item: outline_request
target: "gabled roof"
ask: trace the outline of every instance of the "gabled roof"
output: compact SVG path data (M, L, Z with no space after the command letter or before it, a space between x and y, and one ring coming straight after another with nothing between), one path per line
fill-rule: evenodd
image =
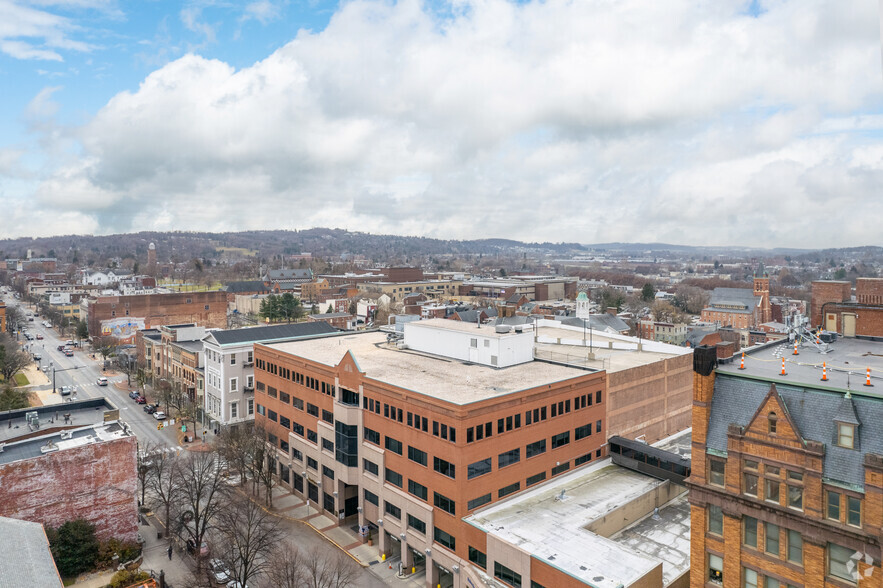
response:
M312 270L307 268L308 269L287 269L269 270L268 275L271 280L288 280L292 279L303 280L312 280L313 275Z
M212 340L221 346L235 344L275 341L320 336L339 332L325 322L303 322L299 323L266 326L212 331L203 340Z
M262 292L270 291L270 289L262 280L253 280L251 281L244 281L232 282L228 284L225 289L228 293Z
M730 308L722 308L721 310L727 312L753 312L754 307L758 304L759 298L754 295L753 290L744 288L730 288L720 287L714 289L711 296L709 307L712 308L722 306L738 306L743 307L738 309Z
M702 344L702 341L708 336L715 333L717 329L713 327L704 328L694 327L687 330L686 339L692 347L696 347Z
M42 524L0 516L0 552L3 556L0 560L0 585L6 588L29 588L35 586L51 588L63 585L51 554L47 537Z
M851 397L844 397L833 417L833 421L842 423L855 425L857 426L861 424L856 414L854 405Z

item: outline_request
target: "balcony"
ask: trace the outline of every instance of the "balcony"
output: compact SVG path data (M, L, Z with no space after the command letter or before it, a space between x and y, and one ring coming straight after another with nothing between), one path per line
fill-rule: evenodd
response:
M250 386L247 385L243 387L243 391L247 393L251 392L252 394L254 391L254 385Z
M252 367L254 366L254 362L253 360L251 361L246 361L244 364L243 362L243 367Z

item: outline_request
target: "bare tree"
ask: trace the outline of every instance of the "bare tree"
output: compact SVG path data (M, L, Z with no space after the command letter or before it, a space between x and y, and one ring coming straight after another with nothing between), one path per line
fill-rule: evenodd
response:
M178 520L186 521L187 534L194 544L198 570L202 570L203 558L200 548L210 527L223 509L226 496L229 491L224 471L221 467L218 453L214 451L206 452L190 452L181 462L176 470L178 500L175 505L178 510Z
M252 460L252 454L256 444L253 432L253 422L232 427L223 428L219 439L218 449L222 457L226 460L228 467L239 474L241 486L246 483Z
M305 586L312 588L349 588L355 586L361 570L349 556L337 549L331 550L317 546L312 548L304 561L306 580Z
M266 574L268 581L264 585L268 588L303 588L309 582L303 553L297 549L286 544L274 552L271 558L271 564L268 568Z
M171 533L171 515L178 493L178 477L177 473L178 459L176 454L161 452L156 452L151 460L151 466L149 472L148 484L155 498L163 510L166 533Z
M154 454L158 447L154 442L148 440L143 442L138 442L137 465L137 473L139 482L141 489L141 497L140 504L144 506L146 498L146 491L151 482L151 472L153 465Z
M239 493L232 493L217 517L214 536L214 551L229 567L233 578L243 585L247 585L256 578L264 574L273 564L271 556L278 547L283 534L277 519L251 500Z
M256 490L256 484L259 483L264 487L265 495L265 500L268 507L272 508L272 490L276 483L276 467L275 452L271 443L271 438L267 431L260 425L255 424L253 429L254 437L254 441L251 466Z
M92 341L92 346L95 351L99 353L106 362L108 356L114 353L120 343L116 337L106 335L104 336L94 337Z
M15 340L7 334L0 333L0 373L6 382L12 383L15 375L29 365L32 361L30 355L22 351Z

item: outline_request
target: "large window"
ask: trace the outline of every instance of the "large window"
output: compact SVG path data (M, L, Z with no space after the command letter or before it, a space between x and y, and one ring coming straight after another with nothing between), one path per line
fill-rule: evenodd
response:
M467 469L467 478L470 479L492 472L492 460L489 456L488 458L470 464Z
M712 505L708 507L708 532L713 534L723 536L723 514L720 507Z
M552 437L551 441L551 445L552 449L553 449L569 444L570 440L570 432L569 431L562 433L558 434Z
M766 521L765 526L765 551L770 554L778 556L780 552L779 526Z
M399 455L403 455L403 445L400 441L386 435L385 441L385 445L386 449L391 451Z
M502 468L520 461L520 448L516 448L503 453L499 454L498 459L498 468Z
M413 461L421 465L426 466L428 462L428 458L427 453L412 446L408 446L408 457Z
M477 565L483 569L486 569L487 565L487 558L486 554L471 546L469 546L468 551L468 555L469 561Z
M377 464L366 459L363 459L363 469L367 472L376 476L379 475L379 468Z
M386 481L402 489L403 483L403 478L401 474L390 469L386 467L385 473L385 477Z
M744 473L743 476L743 490L744 494L755 497L757 497L758 478L756 474Z
M765 479L765 489L764 494L765 500L770 502L779 503L779 494L780 484L778 480Z
M379 446L380 442L380 433L365 426L364 431L364 439Z
M861 527L861 499L850 496L847 496L847 523L852 526Z
M455 502L452 500L436 492L434 494L434 505L439 508L452 515L455 515Z
M788 542L787 549L787 557L788 561L801 565L803 564L803 543L801 534L799 532L792 530L787 530L787 537Z
M851 568L855 565L853 560L851 559L856 550L846 548L836 544L828 543L827 547L828 553L828 566L827 573L831 576L845 580L851 583L855 582Z
M536 455L540 455L546 451L546 441L544 438L543 440L537 441L526 446L526 458L528 459Z
M512 570L498 562L494 562L494 576L498 579L516 588L521 588L522 584L521 576Z
M434 469L438 472L451 478L455 478L455 465L445 460L438 457L434 457Z
M385 512L394 518L400 520L401 518L401 509L397 506L385 501Z
M491 502L492 498L491 494L489 493L474 499L468 501L467 506L467 510L472 510L490 502Z
M745 516L743 519L743 525L744 529L743 536L743 544L757 549L757 537L758 529L757 531L758 522L756 518Z
M501 498L508 495L520 490L520 482L516 482L509 485L498 490L498 497Z
M840 493L831 491L827 491L827 518L833 520L840 521Z
M420 533L425 535L426 530L426 526L425 522L417 518L410 514L408 514L407 517L408 527L412 528Z
M578 427L574 430L574 437L577 441L592 435L592 427L591 423L585 425Z
M375 506L379 504L379 500L376 494L373 493L366 489L365 488L364 492L364 497L366 502L370 503L375 505Z
M758 575L756 571L747 568L743 568L743 588L758 588Z
M335 453L336 461L350 467L356 467L358 463L358 429L357 425L348 425L339 421L335 423L335 442L336 448Z
M723 460L715 459L709 459L709 477L708 479L709 483L721 487L725 485L725 463Z
M712 554L708 554L708 581L718 584L722 584L723 574L723 558L717 555Z
M531 476L526 479L526 487L533 485L542 481L546 479L546 472L544 471L537 474Z
M803 488L798 486L787 485L788 499L788 507L803 511Z
M412 494L424 500L427 500L428 493L428 489L424 486L413 480L409 479L408 484L408 491Z
M452 550L455 550L455 539L453 536L437 527L434 527L434 541Z

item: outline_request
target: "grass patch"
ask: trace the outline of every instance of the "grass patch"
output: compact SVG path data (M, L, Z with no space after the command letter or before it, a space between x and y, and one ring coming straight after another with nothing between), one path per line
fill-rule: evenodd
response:
M14 377L17 386L26 386L30 384L28 378L22 373L17 373Z

